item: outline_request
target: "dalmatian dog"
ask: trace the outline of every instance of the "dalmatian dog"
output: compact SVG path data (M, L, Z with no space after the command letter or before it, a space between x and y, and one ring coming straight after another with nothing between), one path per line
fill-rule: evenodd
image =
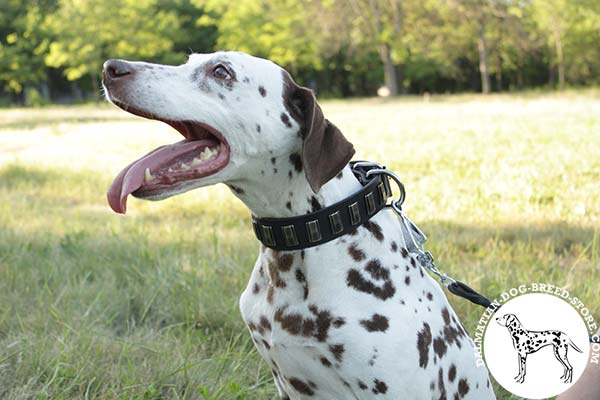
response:
M438 284L416 263L415 255L408 252L396 216L386 208L351 233L321 245L297 251L275 251L262 245L248 284L240 299L241 313L258 350L270 368L281 399L495 399L486 368L476 366L474 346ZM362 188L347 164L355 152L352 145L335 125L326 120L311 90L298 86L286 71L270 61L237 52L219 52L211 54L192 54L184 65L170 66L110 59L103 66L103 84L108 101L133 114L168 123L184 137L182 141L157 148L125 168L115 179L108 192L109 205L118 213L125 213L127 196L157 201L199 187L223 182L258 217L290 217L306 214L337 202Z
M564 369L564 373L561 377L566 384L572 382L573 368L568 359L568 350L570 345L575 350L580 353L582 352L565 333L557 330L541 331L535 331L525 330L516 315L512 314L507 314L496 318L498 324L507 328L510 334L514 347L518 352L519 372L515 379L519 383L523 383L526 375L526 362L528 354L534 353L547 346L552 346L555 357L560 362Z

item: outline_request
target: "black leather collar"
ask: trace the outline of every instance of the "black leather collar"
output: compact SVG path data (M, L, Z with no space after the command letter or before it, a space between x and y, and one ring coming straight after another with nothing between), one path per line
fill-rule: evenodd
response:
M378 213L381 209L385 207L388 199L392 195L388 176L384 174L379 174L367 176L369 170L377 168L374 163L356 162L350 162L352 171L363 186L359 191L339 202L318 211L300 216L285 218L264 218L252 217L254 232L257 238L267 247L277 250L299 250L327 243L352 231Z

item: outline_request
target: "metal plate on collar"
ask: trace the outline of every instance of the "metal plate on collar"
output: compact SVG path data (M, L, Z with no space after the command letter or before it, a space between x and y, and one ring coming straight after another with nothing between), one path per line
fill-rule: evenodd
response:
M340 213L341 212L337 211L328 216L332 233L337 234L343 231L343 224Z
M287 247L288 246L295 246L299 244L294 225L287 225L282 227L282 230Z
M316 242L322 239L322 237L320 229L318 220L314 220L306 223L306 227L308 235L309 241L312 243Z
M263 225L262 226L262 237L265 245L270 246L275 246L276 244L273 233L273 230L271 226Z
M368 215L372 215L376 210L376 206L374 193L372 192L365 195L365 201Z
M361 221L360 212L358 202L355 202L348 206L348 207L351 223L352 225L356 225L360 223Z

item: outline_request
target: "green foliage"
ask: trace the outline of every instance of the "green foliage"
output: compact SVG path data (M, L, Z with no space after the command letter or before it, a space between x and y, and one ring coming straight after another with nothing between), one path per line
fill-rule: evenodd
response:
M196 4L203 5L208 13L199 18L199 24L205 26L217 26L218 32L217 47L221 49L241 51L268 58L281 65L296 69L309 67L319 69L321 65L319 55L319 35L310 27L308 10L304 7L302 2L291 0L272 0L264 2L253 0L240 0L233 2L225 0L196 0Z
M351 0L325 0L305 1L283 0L124 0L119 2L99 0L2 0L0 4L0 97L8 95L24 104L29 100L26 91L37 90L43 103L66 94L77 100L91 92L98 96L101 64L108 58L124 58L174 64L184 62L186 53L237 50L268 58L289 69L303 83L316 87L321 94L332 96L371 95L385 80L389 84L395 75L404 88L413 93L476 90L479 86L482 53L477 48L482 36L487 46L487 69L494 89L499 91L547 85L586 85L600 82L600 3L596 0Z
M118 3L94 0L59 0L58 10L46 19L47 28L57 37L51 44L45 60L49 66L63 67L68 80L76 80L87 74L99 75L102 63L109 58L140 58L152 60L169 52L174 44L168 32L179 29L177 16L173 11L157 10L157 0L125 0Z
M54 1L50 0L6 0L0 3L0 82L6 91L18 93L22 92L26 84L37 84L46 78L46 69L44 63L44 56L52 35L42 27L45 14L53 9Z

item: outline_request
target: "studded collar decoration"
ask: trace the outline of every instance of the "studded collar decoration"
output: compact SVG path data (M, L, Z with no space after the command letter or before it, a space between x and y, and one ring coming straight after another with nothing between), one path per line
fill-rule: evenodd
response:
M389 175L385 173L375 173L371 174L368 172L387 171L384 167L376 163L356 161L350 163L352 171L362 185L362 189L348 197L332 205L317 211L300 216L285 218L264 218L252 217L253 228L257 239L267 247L277 250L299 250L323 244L349 233L378 213L381 209L385 207L388 199L392 194L389 181Z

